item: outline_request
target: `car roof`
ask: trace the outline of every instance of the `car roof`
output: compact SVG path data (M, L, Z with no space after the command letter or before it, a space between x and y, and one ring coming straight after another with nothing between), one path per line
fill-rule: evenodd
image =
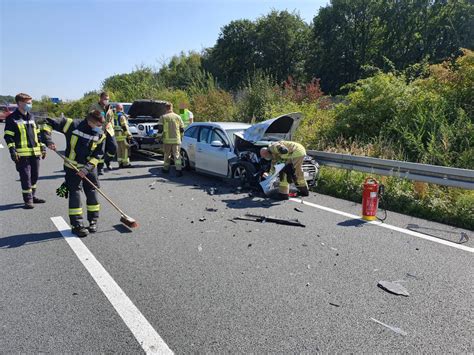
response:
M252 125L240 122L196 122L189 126L209 126L216 127L220 128L224 130L237 130L239 129L244 130L251 126Z

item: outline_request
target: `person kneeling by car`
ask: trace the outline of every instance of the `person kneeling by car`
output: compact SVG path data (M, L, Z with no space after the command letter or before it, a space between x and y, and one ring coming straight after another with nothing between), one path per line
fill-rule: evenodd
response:
M69 193L69 215L72 231L76 236L83 237L97 231L97 223L99 216L100 206L96 189L87 182L82 183L82 178L87 177L94 185L99 186L97 171L97 165L104 154L106 136L102 130L105 120L100 111L94 110L89 113L86 119L82 120L75 120L68 118L63 118L59 120L48 118L46 123L43 127L44 135L48 148L56 151L56 147L52 139L51 131L55 130L64 134L66 138L65 165L64 163L65 177L65 183L60 187L58 195L66 197ZM82 185L86 196L87 212L87 218L89 222L88 230L83 224L83 213L81 201L81 195Z
M299 143L288 141L281 141L272 143L267 147L260 149L260 156L265 159L272 161L271 170L273 170L275 165L279 162L284 161L286 166L280 171L280 180L278 192L278 198L284 200L289 199L289 183L293 181L297 188L300 196L308 196L309 192L307 183L304 177L303 167L303 163L306 152L305 148Z

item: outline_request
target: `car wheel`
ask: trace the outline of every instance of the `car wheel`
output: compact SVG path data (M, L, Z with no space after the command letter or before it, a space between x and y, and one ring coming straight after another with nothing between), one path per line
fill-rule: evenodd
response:
M188 155L185 150L182 149L181 151L181 155L183 168L185 170L190 170L190 163Z
M245 162L240 162L233 167L232 174L232 179L240 184L240 186L251 186L256 183L256 178L253 176L256 172L256 168L251 163Z

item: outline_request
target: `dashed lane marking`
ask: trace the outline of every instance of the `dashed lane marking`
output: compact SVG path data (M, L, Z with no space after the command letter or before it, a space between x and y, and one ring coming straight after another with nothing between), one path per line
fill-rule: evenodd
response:
M378 221L365 221L359 216L348 213L327 207L298 199L294 198L289 199L294 202L300 203L329 212L344 216L353 219L360 220L366 223L380 227L392 230L419 238L434 242L469 252L474 253L474 248L469 247L464 245L457 244L452 242L437 238L433 237L414 231L403 228L398 227L385 223Z
M143 349L147 354L174 354L171 350L143 315L104 268L81 240L71 232L70 227L61 216L51 218L56 227L65 239L78 258L90 274L101 290L108 299L135 337Z

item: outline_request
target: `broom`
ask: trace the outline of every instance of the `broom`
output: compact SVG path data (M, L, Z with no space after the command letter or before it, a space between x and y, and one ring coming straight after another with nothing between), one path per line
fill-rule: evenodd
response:
M139 226L137 221L124 213L108 196L93 183L86 177L82 178L88 182L91 186L97 190L101 196L105 198L121 215L120 222L126 225L127 227L132 228L136 228ZM79 172L79 169L67 161L69 160L61 154L55 150L54 150L67 164L68 162L68 167L72 167L76 172Z

